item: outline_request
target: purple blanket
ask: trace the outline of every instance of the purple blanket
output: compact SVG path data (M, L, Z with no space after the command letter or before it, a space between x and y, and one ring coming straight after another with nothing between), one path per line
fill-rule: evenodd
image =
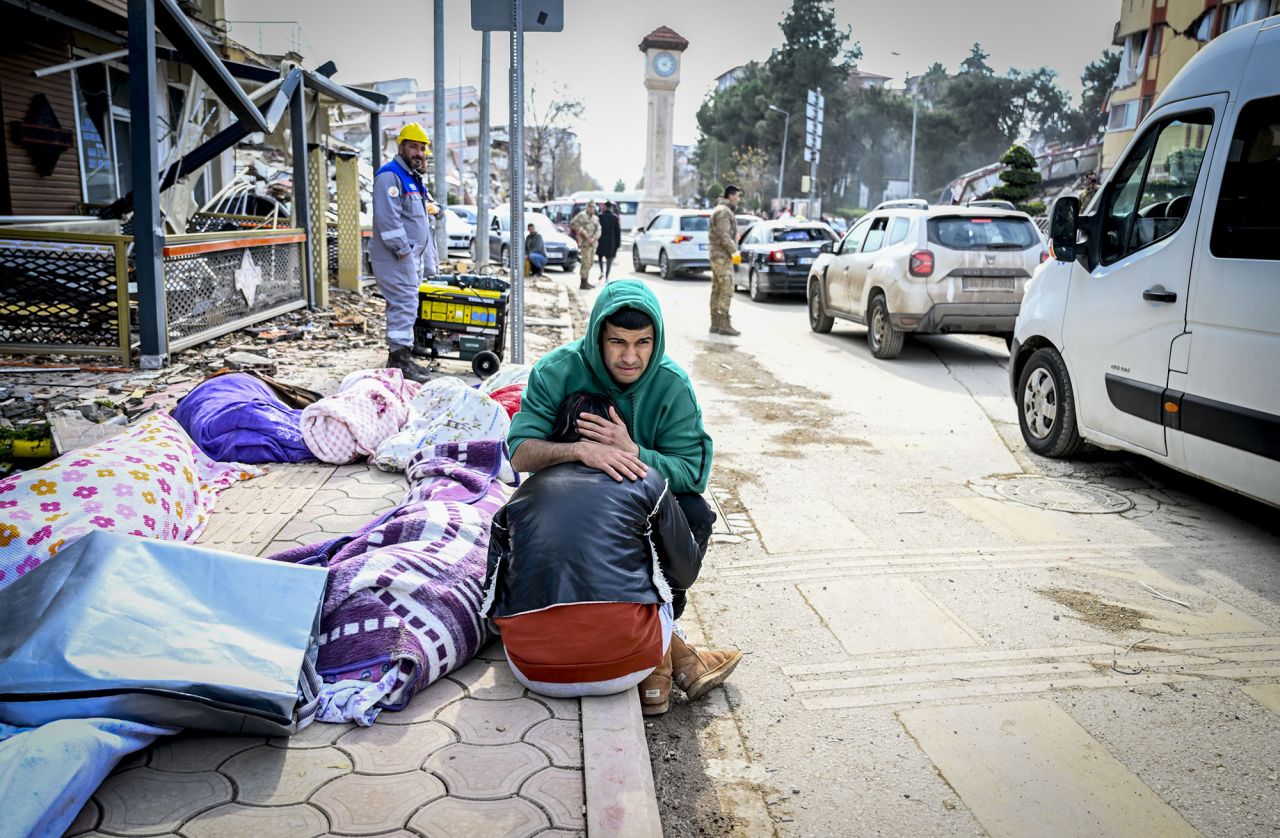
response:
M349 536L276 554L273 559L329 566L329 580L322 609L318 670L327 683L350 679L375 682L392 669L398 672L394 688L379 704L391 710L402 708L417 691L469 661L488 639L486 626L478 615L486 566L490 521L507 497L500 477L510 474L503 440L444 444L415 455L407 472L413 484L404 503Z
M202 450L214 460L246 463L297 462L315 459L303 440L300 428L301 410L291 409L263 382L249 375L237 373L217 376L200 384L179 402L172 414Z

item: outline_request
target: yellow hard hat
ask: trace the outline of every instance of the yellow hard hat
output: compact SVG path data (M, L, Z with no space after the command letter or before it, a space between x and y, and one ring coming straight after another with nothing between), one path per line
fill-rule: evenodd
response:
M427 152L431 153L431 145L429 137L421 126L415 122L411 122L404 125L400 130L396 139L397 144L406 140L421 142L425 144Z

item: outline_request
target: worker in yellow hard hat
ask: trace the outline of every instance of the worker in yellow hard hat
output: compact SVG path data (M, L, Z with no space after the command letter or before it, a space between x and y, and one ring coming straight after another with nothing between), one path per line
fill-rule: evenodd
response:
M397 136L397 155L377 171L373 188L373 234L369 248L370 260L380 292L387 302L387 342L390 349L386 367L400 369L409 380L424 382L429 378L428 371L413 361L413 329L416 318L419 286L423 277L438 274L438 257L433 230L440 210L421 179L432 151L429 137L419 124L411 122L403 126Z

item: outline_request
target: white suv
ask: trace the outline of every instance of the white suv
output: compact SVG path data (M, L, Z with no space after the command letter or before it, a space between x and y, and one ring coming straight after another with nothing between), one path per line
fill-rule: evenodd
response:
M708 249L708 230L711 210L667 209L659 212L644 229L637 233L634 239L632 253L633 266L636 272L643 273L648 265L656 265L662 279L669 279L681 272L704 270L710 267Z
M826 245L808 273L807 294L810 326L814 332L829 332L836 317L867 325L869 346L875 358L890 359L900 354L906 333L974 333L1000 335L1008 341L1018 314L1026 281L1047 255L1037 228L1025 213L1000 209L950 206L926 207L889 207L866 215L838 242Z

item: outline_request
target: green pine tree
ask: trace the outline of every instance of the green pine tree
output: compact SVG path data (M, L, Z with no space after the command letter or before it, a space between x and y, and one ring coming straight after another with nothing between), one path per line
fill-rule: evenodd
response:
M994 188L990 193L992 197L1010 201L1023 211L1033 214L1039 209L1031 199L1037 196L1042 179L1034 157L1027 148L1015 144L1008 149L999 160L1006 167L1000 174L1001 185Z

